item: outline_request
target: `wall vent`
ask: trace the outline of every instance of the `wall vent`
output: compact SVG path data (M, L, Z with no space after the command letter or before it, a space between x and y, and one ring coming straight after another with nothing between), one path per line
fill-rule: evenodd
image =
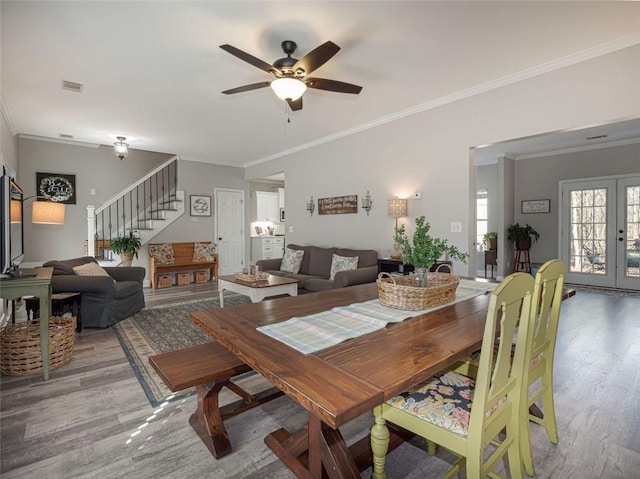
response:
M62 83L62 89L68 90L76 92L82 92L83 88L82 84L65 80L63 80Z
M59 134L59 137L62 139L73 140L73 135L67 134Z

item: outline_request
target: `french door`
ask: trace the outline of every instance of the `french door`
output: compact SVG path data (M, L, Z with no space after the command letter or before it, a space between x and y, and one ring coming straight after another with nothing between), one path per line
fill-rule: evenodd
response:
M640 290L640 176L633 175L621 177L587 180L561 181L562 198L561 225L561 257L568 264L567 283Z

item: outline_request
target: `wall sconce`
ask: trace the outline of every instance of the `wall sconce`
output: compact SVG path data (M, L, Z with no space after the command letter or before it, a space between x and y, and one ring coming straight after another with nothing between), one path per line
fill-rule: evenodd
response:
M362 207L367 213L368 216L370 211L372 207L372 200L369 192L368 189L366 194L362 199Z
M315 203L312 195L310 199L306 204L306 209L310 214L310 216L313 216L313 213L315 209Z
M121 160L122 160L128 157L128 149L129 145L123 141L126 140L127 137L119 136L116 138L120 141L114 143L114 155Z

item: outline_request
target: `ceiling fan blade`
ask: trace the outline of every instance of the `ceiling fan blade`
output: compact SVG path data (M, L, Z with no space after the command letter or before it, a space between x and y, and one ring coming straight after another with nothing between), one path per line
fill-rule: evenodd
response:
M287 102L289 106L292 111L296 111L301 110L303 106L303 101L301 96L298 100L293 101L289 101Z
M352 84L338 81L334 80L318 78L308 78L304 81L309 88L338 92L342 93L359 94L363 87L356 85Z
M327 41L302 57L293 67L293 72L295 73L300 69L304 70L304 76L309 74L324 64L340 50L340 47L331 41Z
M280 73L278 69L254 56L228 44L224 44L219 47L224 50L242 60L260 69L272 74L276 73Z
M231 94L249 91L261 88L270 86L271 82L269 80L264 82L254 83L227 90L222 92L224 94Z

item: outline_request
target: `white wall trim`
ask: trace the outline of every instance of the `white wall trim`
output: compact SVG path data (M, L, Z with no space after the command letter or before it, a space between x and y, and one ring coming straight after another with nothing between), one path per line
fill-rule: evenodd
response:
M554 71L640 44L640 32L561 57L534 67L483 83L467 89L458 91L400 111L379 118L352 128L267 156L245 164L244 167L250 167L299 152L308 149L388 123L448 104Z
M8 127L13 137L17 134L17 130L14 122L10 112L2 95L0 92L0 109Z
M525 160L564 154L586 151L616 147L640 143L640 138L632 138L628 139L608 142L563 149L553 150L536 153L515 156L514 160Z
M97 148L101 146L100 144L73 140L67 139L46 137L37 135L23 134L19 134L19 138L58 143L71 145L76 146L80 146L93 148Z

